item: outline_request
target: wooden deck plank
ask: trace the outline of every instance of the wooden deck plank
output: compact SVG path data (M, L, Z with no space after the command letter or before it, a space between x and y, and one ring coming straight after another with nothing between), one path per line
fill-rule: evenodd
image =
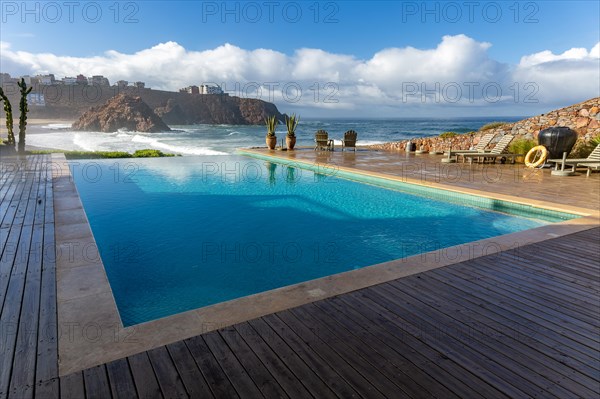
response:
M86 399L106 399L111 398L111 391L105 365L100 365L83 371L85 390Z
M56 258L54 240L54 226L51 222L44 225L44 241L42 267L42 278L40 298L39 316L38 347L36 370L36 381L45 381L54 378L58 376L58 333L57 310L56 273Z
M60 395L62 399L80 399L85 398L85 388L84 381L83 372L76 372L60 378Z
M138 396L135 388L135 384L133 380L127 359L120 359L106 364L107 372L112 395L113 398L118 399L124 399L135 398Z
M213 395L205 379L194 360L187 347L183 341L180 341L166 346L168 350L181 378L186 390L192 398L194 397L211 398Z
M174 365L165 346L156 348L147 352L162 393L165 398L187 398L188 395L175 366Z
M59 378L53 378L53 379L37 382L35 388L35 399L58 399L60 396L60 382Z
M128 360L135 385L139 398L149 399L154 398L159 398L163 397L160 389L159 384L151 364L147 352L141 353L128 357Z
M274 332L271 335L268 343L264 341L253 327L246 323L242 323L233 327L260 360L264 366L274 377L290 397L295 398L310 398L316 395L325 398L332 398L336 397L319 378L306 367L302 367L298 370L299 362L306 366L295 356L289 356L288 351L273 349L269 345L281 348L281 340L274 341L278 338ZM311 382L316 380L318 384L318 388L311 389L313 385ZM292 370L296 371L296 376Z
M361 395L374 398L377 397L382 398L386 396L382 390L387 392L393 396L397 394L400 398L401 392L399 389L392 387L388 384L381 384L367 376L361 374L357 367L364 371L365 367L361 360L358 356L345 358L340 355L332 345L337 342L326 342L322 341L319 336L322 332L320 326L315 326L311 328L307 327L289 311L278 312L276 316L301 338L312 349L321 356L323 360L331 366Z
M218 398L238 398L239 396L234 387L220 366L212 353L200 335L186 340L185 343L196 362L198 366L209 385L214 396Z
M218 331L220 335L245 370L265 397L293 397L283 389L279 384L277 380L262 363L241 337L237 331L233 328L225 328Z
M202 336L207 346L212 353L224 372L228 377L240 397L260 397L264 396L260 390L244 368L239 362L217 332L210 332Z
M269 315L249 322L259 333L266 340L274 331L282 341L294 351L296 355L304 361L310 369L314 370L317 374L325 383L333 391L340 397L361 397L358 393L347 380L342 378L338 373L338 369L333 368L322 360L320 356L301 338L282 321L278 318L272 315ZM269 330L266 327L268 324Z

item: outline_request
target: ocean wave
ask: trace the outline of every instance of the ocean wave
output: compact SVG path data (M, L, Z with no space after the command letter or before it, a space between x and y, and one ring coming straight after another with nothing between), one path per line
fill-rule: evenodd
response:
M59 130L70 129L72 125L71 124L57 123L52 123L54 124L50 124L42 126L41 127L42 129L57 130Z
M73 137L73 144L74 144L82 149L86 151L94 151L99 150L86 138L88 137L84 137L84 134L78 133L76 133Z
M172 152L189 155L227 155L227 153L219 151L213 150L207 147L193 147L189 146L173 145L158 141L157 139L139 135L135 135L132 139L132 142L143 143L147 144L156 149L163 149Z

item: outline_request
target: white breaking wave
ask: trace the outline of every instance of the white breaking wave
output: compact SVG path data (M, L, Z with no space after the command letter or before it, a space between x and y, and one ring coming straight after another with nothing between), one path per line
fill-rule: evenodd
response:
M71 124L68 124L57 123L53 124L50 124L42 126L40 127L43 129L58 130L69 129L71 128Z
M99 149L97 145L89 140L90 136L89 134L81 133L75 133L73 137L73 144L74 144L78 147L86 151L95 151Z
M210 149L206 147L192 147L188 146L172 145L162 142L161 142L156 139L139 135L135 135L132 139L132 142L143 143L148 144L152 147L156 149L162 149L177 153L191 155L227 155L227 153Z

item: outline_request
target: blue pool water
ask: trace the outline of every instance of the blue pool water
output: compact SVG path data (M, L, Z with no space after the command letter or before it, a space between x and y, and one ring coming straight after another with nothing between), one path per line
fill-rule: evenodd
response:
M70 166L104 263L123 323L131 325L244 296L415 254L540 226L546 222L435 200L264 161L235 156L212 156L208 157L184 157L165 159L73 161Z

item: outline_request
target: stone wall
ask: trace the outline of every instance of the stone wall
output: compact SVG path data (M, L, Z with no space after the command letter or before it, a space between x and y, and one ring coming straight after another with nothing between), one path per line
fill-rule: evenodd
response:
M454 137L445 139L438 137L429 137L412 140L417 149L421 148L426 151L442 151L451 148L455 150L468 149L477 144L481 136L486 133L493 133L497 134L491 145L498 141L502 135L509 134L515 135L515 139L537 139L538 132L546 128L556 126L566 126L578 132L580 143L585 142L596 136L600 135L600 96L583 102L513 123L506 124L500 127L482 132L478 132L458 135ZM392 151L405 151L408 140L368 146L373 149Z

